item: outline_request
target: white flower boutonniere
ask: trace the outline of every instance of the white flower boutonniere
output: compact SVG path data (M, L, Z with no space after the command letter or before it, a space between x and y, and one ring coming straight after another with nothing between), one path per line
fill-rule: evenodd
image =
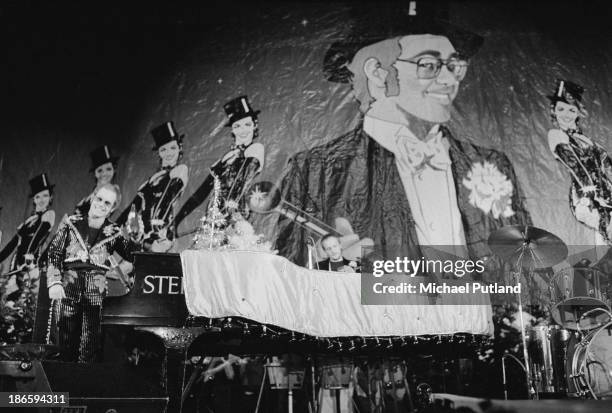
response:
M484 161L482 163L478 162L473 164L471 170L463 180L463 185L471 191L469 198L470 204L480 209L486 213L491 213L495 219L502 217L509 217L515 214L511 204L512 200L513 189L512 182L494 164Z

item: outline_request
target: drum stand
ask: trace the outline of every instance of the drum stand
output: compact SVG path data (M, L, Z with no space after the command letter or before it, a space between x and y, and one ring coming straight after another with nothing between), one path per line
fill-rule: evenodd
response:
M267 375L267 369L268 368L264 367L262 380L259 391L258 396L256 407L254 413L258 413L264 388L265 388Z
M293 390L298 390L302 388L305 372L304 370L286 370L287 374L287 379L286 388L283 382L277 382L278 374L273 374L273 369L282 369L286 368L280 365L274 365L267 363L269 364L264 365L264 374L258 397L257 405L255 411L257 413L259 409L261 398L265 384L266 375L270 376L270 385L272 390L281 390L288 389L287 399L288 413L293 413ZM270 373L267 369L271 369Z
M508 394L507 379L505 361L507 357L511 358L517 362L523 371L525 371L525 365L515 356L511 354L505 354L502 358L501 362L502 364L502 376L503 380L504 396L504 400L508 400Z
M293 392L296 375L296 373L292 372L288 372L288 413L293 413Z
M523 310L521 292L519 287L519 292L517 293L518 303L518 308L521 331L521 336L523 349L524 369L526 377L527 397L530 399L538 399L538 395L533 385L530 370L529 359L523 314ZM523 258L526 251L531 251L528 246L529 242L527 239L523 244L519 255L517 259L517 264L518 270L516 273L516 285L520 287L520 278L522 273L522 269ZM532 255L534 260L536 257Z
M328 412L330 410L324 406L324 392L328 391L333 404L332 413L341 413L347 409L343 409L342 400L342 391L351 389L351 385L353 382L352 372L351 374L347 386L342 385L342 379L330 386L324 386L324 381L323 377L326 369L322 368L320 374L320 383L321 383L317 405L316 413ZM348 399L350 404L352 400L352 392L349 392Z
M337 413L341 413L341 391L344 387L330 387L329 389L325 389L325 390L329 390L333 394L334 404L334 412Z
M518 290L518 307L523 349L524 366L528 398L537 398L539 394L534 390L530 369L522 301L520 289L520 281L524 266L528 274L532 274L534 269L551 267L567 258L568 251L567 247L560 238L544 230L526 225L508 225L498 229L489 236L488 243L492 251L507 262L513 262L516 258L516 285Z

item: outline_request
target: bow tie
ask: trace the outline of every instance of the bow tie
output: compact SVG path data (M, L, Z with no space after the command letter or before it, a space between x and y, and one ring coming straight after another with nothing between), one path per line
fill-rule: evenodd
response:
M427 165L438 170L447 170L451 162L448 152L448 148L445 143L442 133L439 129L439 125L435 125L424 140L419 140L414 135L409 134L402 130L398 131L398 146L402 144L406 150L400 150L400 153L404 153L401 160L405 162L413 173L419 173L423 171Z

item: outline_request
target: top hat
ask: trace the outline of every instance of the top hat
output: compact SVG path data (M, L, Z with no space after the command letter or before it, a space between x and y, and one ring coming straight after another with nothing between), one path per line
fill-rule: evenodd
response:
M41 174L36 176L29 181L30 186L31 190L30 197L32 197L42 191L49 190L51 194L55 185L54 185L49 182L46 172Z
M259 110L253 110L250 104L246 95L240 96L228 102L224 105L224 109L228 117L228 121L225 126L231 126L235 122L246 117L250 116L255 118L260 112Z
M352 74L347 66L352 60L357 52L364 47L383 40L401 36L423 34L438 35L447 37L455 49L461 56L468 58L475 54L485 41L481 36L456 26L449 22L449 5L444 1L411 1L409 2L381 2L376 4L356 3L351 10L353 24L350 31L343 40L333 43L324 56L323 70L327 79L332 82L347 83L352 79Z
M157 150L162 146L174 140L180 143L183 139L184 135L179 136L175 129L174 125L172 121L168 121L158 126L151 130L151 134L155 142L155 146L152 150Z
M581 109L582 103L582 95L584 92L584 88L577 84L570 81L562 80L558 80L557 83L554 94L546 96L553 104L559 101L569 104L575 105Z
M118 156L114 156L110 149L106 144L102 146L97 148L90 153L92 164L90 171L93 171L100 166L104 164L109 163L115 164L119 158Z

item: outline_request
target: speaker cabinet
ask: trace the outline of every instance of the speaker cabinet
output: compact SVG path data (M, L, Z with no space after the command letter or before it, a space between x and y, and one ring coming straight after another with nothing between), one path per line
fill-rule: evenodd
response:
M144 368L132 366L125 363L99 363L85 364L51 361L44 361L43 366L52 391L69 393L69 407L55 408L50 411L54 413L143 413L167 412L168 397L163 385L162 377L159 372Z
M70 406L51 409L51 413L158 413L162 413L166 412L167 404L167 399L151 398L118 398L74 397L70 397Z

